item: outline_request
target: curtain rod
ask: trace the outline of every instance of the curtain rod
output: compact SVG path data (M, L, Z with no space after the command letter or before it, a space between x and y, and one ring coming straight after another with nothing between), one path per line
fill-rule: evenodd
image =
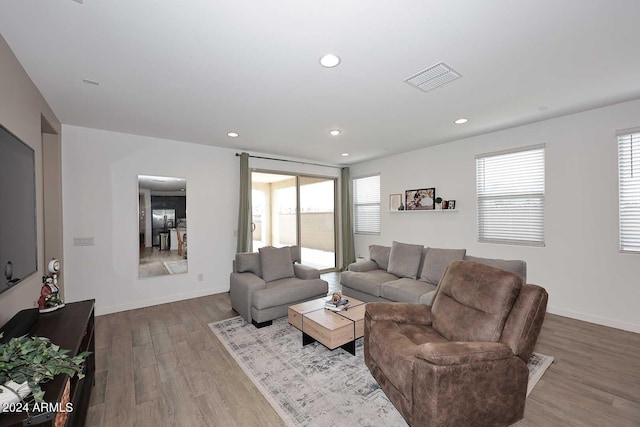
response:
M343 167L341 166L337 166L315 163L311 162L307 162L292 160L284 159L280 159L268 157L259 156L251 155L249 153L249 157L252 158L271 160L285 162L296 163L306 165L310 165L326 167L333 168L341 169ZM235 153L235 156L238 157L242 154L240 153Z

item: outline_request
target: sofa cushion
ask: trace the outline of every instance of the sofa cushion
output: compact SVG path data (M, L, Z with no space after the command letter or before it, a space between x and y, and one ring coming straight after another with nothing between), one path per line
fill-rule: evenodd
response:
M436 285L438 284L447 267L453 260L463 260L467 249L449 249L433 248L429 247L426 253L423 267L420 279L429 283Z
M327 283L320 279L304 280L296 278L285 278L266 283L265 288L254 291L252 295L252 306L259 310L284 305L288 305L295 302L316 297L327 293Z
M521 277L513 273L482 264L468 261L453 261L447 270L438 287L431 309L432 324L434 329L450 341L480 341L495 342L500 339L507 318L523 286Z
M381 288L381 297L397 302L404 302L419 303L422 295L435 290L435 285L430 284L425 282L407 278L402 278L391 282L384 283Z
M263 279L268 282L280 279L294 277L294 271L290 248L288 247L281 248L267 247L259 248L260 261Z
M376 262L380 269L384 270L388 270L389 259L390 253L391 248L386 246L374 245L369 246L370 259Z
M476 262L492 266L493 267L498 268L515 273L522 277L524 283L527 283L526 278L526 262L521 260L513 260L495 259L483 258L471 256L465 256L465 260Z
M245 253L236 253L236 269L238 273L249 272L254 274L260 277L262 277L260 265L260 258L259 253L253 252L249 252Z
M432 291L427 293L420 296L419 303L424 304L431 306L436 293L435 289Z
M421 259L423 245L407 244L394 241L390 252L389 261L388 272L400 277L407 277L412 279L416 279Z
M340 283L345 286L349 287L358 291L378 297L380 296L380 289L382 284L388 282L399 279L397 277L383 270L371 270L373 271L361 272L344 271L340 276Z

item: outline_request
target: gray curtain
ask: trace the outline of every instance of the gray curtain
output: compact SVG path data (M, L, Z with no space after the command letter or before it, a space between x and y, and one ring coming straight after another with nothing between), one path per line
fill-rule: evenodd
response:
M341 202L342 236L342 267L344 271L351 263L355 262L355 257L354 238L352 218L352 186L349 167L343 167L341 170Z
M237 252L252 252L252 207L251 192L252 188L251 181L251 172L249 168L249 153L243 152L240 156L240 187L237 237Z

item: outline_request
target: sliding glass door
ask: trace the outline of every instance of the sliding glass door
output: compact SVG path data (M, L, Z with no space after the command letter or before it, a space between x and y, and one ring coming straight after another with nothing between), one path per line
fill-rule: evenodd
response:
M300 231L301 263L323 270L336 268L336 227L335 204L335 192L336 180L331 178L323 178L300 176L299 180L300 208Z
M334 178L315 177L269 172L252 172L253 248L257 251L260 247L269 246L279 247L299 244L301 248L301 263L323 270L334 270L336 266L336 217L335 212L336 182Z

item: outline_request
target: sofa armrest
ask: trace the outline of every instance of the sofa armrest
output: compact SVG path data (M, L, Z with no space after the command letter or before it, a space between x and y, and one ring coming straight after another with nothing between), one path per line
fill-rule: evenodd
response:
M513 351L507 345L496 342L439 342L435 343L427 343L419 346L416 353L416 357L435 365L446 366L467 364L475 362L500 360L514 357Z
M425 304L431 306L432 306L436 291L434 290L420 296L419 301L421 304Z
M244 273L230 273L230 296L232 308L242 316L247 322L251 322L251 315L252 295L255 290L262 289L266 287L265 281L253 273L246 272Z
M376 262L372 260L366 260L364 261L360 261L353 263L352 263L348 266L348 270L350 271L359 272L364 272L379 269L379 268Z
M305 280L316 279L320 279L320 274L319 270L309 266L298 264L294 264L294 273L296 277Z
M366 303L365 311L365 315L373 321L390 321L398 323L406 323L424 325L431 325L431 311L429 306L423 304L413 303L379 302Z

